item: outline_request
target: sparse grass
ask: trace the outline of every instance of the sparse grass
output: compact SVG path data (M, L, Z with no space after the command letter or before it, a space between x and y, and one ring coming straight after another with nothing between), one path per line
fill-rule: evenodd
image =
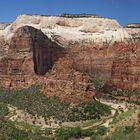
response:
M21 130L30 131L31 131L35 133L39 131L40 127L35 126L28 123L21 121L23 122L19 122L15 121L14 123L16 127L17 128Z
M134 128L133 130L132 126L128 126L126 127L121 127L116 129L118 130L114 131L114 133L110 136L109 136L104 139L101 140L140 140L140 132L134 132ZM128 132L127 129L129 128L132 128L130 129L129 130Z
M114 124L127 118L128 117L129 117L137 110L134 108L130 108L128 111L124 112L120 113L122 114L115 115L112 122L110 123L113 124Z
M28 139L33 140L46 140L46 138L42 136L41 135L41 134L36 132L34 133L31 131L27 131L29 132L22 130L21 130L17 128L16 127L14 123L14 122L9 121L5 120L0 120L0 139L3 140L30 140Z
M76 138L87 137L91 137L91 140L97 138L98 136L102 136L101 137L105 135L106 135L107 129L107 128L103 126L99 126L101 127L97 127L96 129L91 129L83 130L78 127L73 128L67 127L65 129L65 127L57 129L56 132L56 136L55 134L56 140L68 140L70 138Z
M82 123L84 124L81 126L86 127L90 126L99 121L98 119L96 120L88 120Z

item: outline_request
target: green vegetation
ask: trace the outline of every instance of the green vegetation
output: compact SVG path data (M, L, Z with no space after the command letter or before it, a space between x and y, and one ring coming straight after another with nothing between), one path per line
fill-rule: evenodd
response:
M116 130L110 137L107 137L103 140L140 140L140 132L134 132L134 127L132 126L127 126L125 127L121 127Z
M70 138L75 138L88 137L92 137L90 138L95 140L95 138L100 137L106 134L107 132L107 128L103 126L99 126L101 127L97 127L96 129L91 129L83 130L78 127L72 128L69 127L65 128L61 128L56 130L56 134L55 136L57 140L66 140Z
M30 140L28 139L33 140L45 140L45 137L42 137L41 134L36 132L34 133L31 131L26 132L26 131L21 130L17 129L13 122L4 120L0 120L0 139L3 140Z
M111 114L111 108L106 105L103 104L98 101L93 101L81 103L74 106L70 106L70 104L65 102L61 102L57 97L51 97L47 96L40 92L40 90L38 86L32 86L31 88L25 89L12 91L8 91L1 89L0 90L0 115L6 116L9 114L9 110L7 106L8 105L10 105L17 108L29 113L36 117L41 116L45 117L46 123L48 123L48 119L52 118L56 120L56 124L57 123L59 122L61 123L64 121L83 121L87 120L93 122L97 121L103 117L101 116L107 116ZM3 117L1 118L0 119L0 139L13 140L54 140L54 137L52 129L46 128L45 130L41 130L40 127L34 126L36 125L31 125L25 122L18 122L16 121L14 122L7 120L9 118ZM100 127L84 130L83 129L78 127L70 128L63 128L56 129L55 135L56 139L57 140L66 140L69 138L73 138L90 137L95 139L96 138L101 137L106 134L107 130L104 126L100 126Z
M0 116L7 116L9 114L9 110L6 104L2 103L0 103Z
M134 108L130 108L128 111L124 112L123 112L120 114L116 114L114 118L113 119L112 123L118 123L116 122L121 121L125 119L129 116L130 116L134 113L136 109Z
M118 89L114 90L108 89L104 89L104 92L108 93L112 95L121 96L131 98L129 97L133 98L137 98L140 99L140 95L139 91L135 90L126 90Z
M78 127L74 128L61 128L56 130L56 139L59 140L67 140L67 139L72 137L73 138L80 138L81 136L81 129Z
M31 131L35 133L38 133L40 129L39 127L32 125L28 123L21 121L23 122L19 122L15 121L14 124L16 127L17 128L27 131Z
M13 91L5 91L1 89L0 94L0 102L2 102L6 104L11 104L11 105L23 110L33 115L33 116L38 115L38 116L42 116L45 118L49 118L52 116L54 116L56 118L62 120L60 119L65 118L66 115L65 114L69 105L68 103L64 102L60 102L58 98L54 97L50 97L43 95L45 94L40 93L39 88L38 86L32 86L31 88L19 90Z
M131 104L133 104L140 105L140 92L137 90L129 90L115 89L111 89L103 87L102 86L101 92L103 89L104 95L102 97L104 96L104 98L112 100L117 100L115 99L120 100L130 103ZM100 94L95 96L97 97L95 98L99 98L101 97Z
M82 103L77 105L73 107L71 107L69 103L63 102L62 102L56 97L51 97L47 96L42 93L40 93L39 88L38 86L32 86L31 88L13 91L5 91L1 89L0 94L0 102L7 104L9 104L25 111L33 115L33 116L37 115L38 116L43 116L47 122L48 119L52 117L57 120L64 121L75 121L86 120L99 119L103 116L111 114L110 108L107 106L97 101L93 101L86 103Z
M82 121L89 120L98 120L103 116L105 116L111 114L111 110L110 107L109 107L106 105L99 103L101 102L96 101L92 101L87 103L82 103L72 108L69 112L68 116L68 120L73 121L77 121L84 120Z
M96 90L97 88L97 90L102 88L103 86L103 84L97 80L94 80L94 85Z
M87 127L92 125L97 122L101 120L96 119L94 120L88 120L82 123L84 124L81 126L86 127Z

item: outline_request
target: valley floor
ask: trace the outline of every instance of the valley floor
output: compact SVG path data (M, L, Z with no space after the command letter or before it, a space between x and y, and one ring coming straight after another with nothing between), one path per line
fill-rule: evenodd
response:
M0 131L0 140L10 138L10 140L30 140L28 139L35 140L94 140L122 140L126 139L131 140L130 138L133 137L133 140L140 140L140 135L139 131L140 126L139 122L140 118L140 106L133 103L129 103L125 101L116 100L116 99L99 98L92 102L79 105L77 105L74 107L66 106L70 109L66 110L63 106L65 104L59 103L57 105L60 113L65 114L71 116L70 120L64 115L60 121L54 114L47 117L45 117L40 113L34 114L33 111L29 110L30 106L26 106L24 98L21 96L25 96L26 92L29 93L34 92L34 97L27 94L26 98L33 98L36 103L35 97L42 96L35 93L33 89L30 89L26 91L21 91L25 94L19 96L19 90L18 94L14 93L9 94L4 92L6 98L4 98L1 90L0 95L0 127L2 128ZM58 101L55 99L49 99L45 100L41 97L43 100L40 101L40 110L44 105L47 111L53 111L48 109L50 105L55 109L53 104L47 104L47 102ZM23 99L16 101L17 103L11 101L12 97L17 97ZM38 107L39 106L34 104L34 108L34 112L39 111L35 109ZM22 100L22 105L20 104Z

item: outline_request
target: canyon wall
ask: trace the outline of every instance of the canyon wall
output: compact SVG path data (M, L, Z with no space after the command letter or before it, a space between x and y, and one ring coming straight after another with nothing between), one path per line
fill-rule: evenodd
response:
M94 87L92 79L86 74L83 74L77 71L73 67L73 62L71 58L67 49L65 49L58 44L51 40L41 31L33 27L29 26L24 26L17 29L9 42L8 51L5 51L5 55L1 56L0 63L0 85L5 88L12 89L22 88L26 88L34 84L42 85L42 89L44 93L46 93L51 96L58 96L63 100L67 100L73 102L84 100L88 100L93 99L95 94L94 91Z
M140 27L139 29L140 24L129 24L129 25L125 27L126 31L132 36L132 38L128 43L128 47L131 48L124 53L126 54L120 54L120 56L114 59L112 67L111 82L112 81L111 83L118 88L130 90L139 90L140 88Z
M139 38L134 38L134 33L138 35L139 31L136 29L128 27L122 28L116 20L98 17L96 16L81 16L71 17L71 15L55 16L38 16L22 15L17 17L16 21L0 30L0 85L5 88L25 88L34 84L38 84L42 85L42 91L51 96L55 95L59 97L63 100L67 100L75 102L82 100L89 100L94 98L95 94L94 81L99 81L104 84L108 83L112 84L118 88L130 89L133 88L140 88L139 77Z

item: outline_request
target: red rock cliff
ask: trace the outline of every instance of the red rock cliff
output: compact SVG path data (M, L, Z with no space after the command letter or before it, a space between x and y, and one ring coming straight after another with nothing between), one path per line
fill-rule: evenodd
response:
M8 53L0 59L0 64L1 68L0 75L0 83L2 87L7 88L19 88L28 87L34 84L41 84L43 92L47 93L47 94L60 97L65 100L66 99L71 101L86 100L93 99L94 95L94 87L92 79L88 75L80 73L74 69L73 64L73 59L67 49L65 49L56 43L52 41L45 35L39 30L29 26L24 26L17 29L12 38L9 45Z

